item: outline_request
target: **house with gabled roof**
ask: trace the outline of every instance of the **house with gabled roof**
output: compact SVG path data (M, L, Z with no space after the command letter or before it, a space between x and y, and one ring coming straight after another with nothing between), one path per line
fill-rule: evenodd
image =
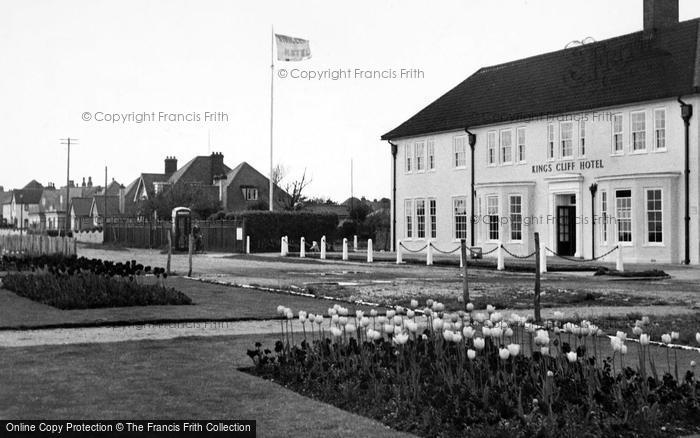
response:
M392 249L400 243L409 249L422 248L429 243L443 251L452 251L462 240L495 256L501 247L521 257L534 252L536 232L548 253L591 260L604 256L614 260L620 250L625 261L700 263L700 191L699 120L692 110L700 107L700 19L679 22L679 0L644 0L644 30L480 69L465 80L381 137L390 143L392 192Z
M70 208L71 228L75 231L79 231L91 228L93 226L90 214L93 201L93 197L77 197L72 199L71 198Z
M222 209L228 212L240 212L245 210L256 209L265 210L269 208L269 179L249 164L244 161L226 173L223 178L218 179L220 198L222 202ZM281 209L288 205L291 197L288 193L275 184L273 190L274 202L277 209Z

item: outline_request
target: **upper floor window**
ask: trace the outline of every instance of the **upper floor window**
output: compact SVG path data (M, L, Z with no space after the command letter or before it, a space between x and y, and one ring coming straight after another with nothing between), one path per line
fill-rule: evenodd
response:
M612 134L613 132L612 141L612 154L623 154L623 118L622 114L614 114L612 122Z
M413 145L409 143L405 145L405 171L408 172L412 172L413 168Z
M244 199L247 201L256 201L259 199L258 196L258 189L254 187L242 187L242 191Z
M526 137L526 132L525 128L517 128L517 154L518 162L525 162Z
M496 165L497 163L496 137L496 131L492 131L487 133L487 153L488 157L487 159L488 165Z
M554 159L556 154L555 145L555 138L554 125L550 123L547 127L547 154L548 159Z
M656 109L654 112L654 148L657 150L666 150L666 109Z
M435 155L435 145L434 140L431 139L427 141L427 162L428 170L433 170L436 168Z
M634 112L630 114L631 120L631 126L632 148L633 151L642 151L646 150L646 112L643 111L639 112Z
M453 143L454 151L454 167L459 168L466 167L466 136L458 136L454 138L454 145Z
M560 153L562 158L573 158L573 122L562 122L560 128L560 135L561 149Z
M579 156L584 157L585 157L586 153L586 121L582 119L579 123Z
M500 134L501 148L501 164L508 164L512 163L512 130L502 130Z
M417 142L415 146L415 159L416 171L425 171L425 142Z

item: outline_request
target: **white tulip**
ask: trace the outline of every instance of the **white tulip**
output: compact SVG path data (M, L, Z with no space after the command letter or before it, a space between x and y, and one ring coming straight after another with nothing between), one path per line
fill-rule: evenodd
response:
M644 345L649 345L650 341L650 337L649 334L644 334L644 333L640 335L639 339L640 345L646 346Z
M485 337L489 337L492 335L492 331L491 329L487 327L483 327L482 330L482 335Z
M410 306L415 309L416 308L417 308L419 304L417 300L413 299L410 302Z
M572 363L577 361L577 353L572 351L568 353L566 355L569 362Z
M436 330L440 330L443 328L444 324L443 320L439 318L435 318L433 321L433 328Z
M502 360L506 360L509 358L510 354L509 350L506 348L502 348L500 349L499 350L499 356Z
M672 340L678 340L679 338L679 332L671 332L671 336Z
M509 344L507 347L508 350L511 356L516 357L520 352L520 345L518 344Z
M486 310L489 314L493 313L495 311L495 307L494 306L489 304L488 306L487 304Z
M627 340L627 334L621 331L617 331L616 336L618 338L623 342Z
M418 325L416 322L412 321L407 321L406 326L409 332L414 333L416 333L418 329Z
M333 314L331 317L331 321L333 324L337 324L339 320L339 316L337 314Z
M443 337L445 340L445 341L449 342L452 340L453 336L453 332L449 330L444 330L443 333Z
M356 318L360 319L364 317L364 312L360 310L356 310Z
M695 338L697 343L700 344L700 332L698 333L696 333Z
M409 335L408 334L400 333L396 335L395 335L393 340L396 344L400 345L404 345L408 340L409 339Z
M383 328L384 332L388 334L392 334L394 331L394 326L391 324L387 324L389 323L385 324L384 323Z
M341 316L338 318L338 322L339 324L344 326L345 325L348 323L348 318L345 316Z
M620 348L620 352L622 355L626 355L627 353L627 346L623 344L622 344Z
M370 316L375 317L376 317L378 313L377 310L373 309L371 309L370 312Z
M277 313L280 315L284 315L285 313L285 307L281 305L278 305L277 308Z
M473 337L475 333L474 329L470 326L466 326L468 327L464 327L462 331L464 338L470 339L473 338Z
M371 320L367 317L362 317L360 320L360 325L363 327L368 327L371 322Z
M554 373L550 370L548 370L547 373L547 377L553 377L554 375Z
M473 342L474 342L474 348L478 350L483 350L485 347L485 340L482 338L475 338Z
M414 318L415 314L414 310L410 310L410 308L407 312L407 317L410 318Z
M550 354L550 350L548 346L542 346L540 349L541 354L544 356L549 356Z
M476 356L476 351L472 349L468 349L467 352L467 356L469 360L474 360Z
M643 332L642 328L638 326L635 326L632 330L634 335L636 336L640 336Z
M666 344L670 344L672 339L670 334L663 334L661 338L663 343Z
M451 341L454 343L461 343L463 339L461 334L458 332L453 332L452 335Z
M391 319L396 315L396 312L393 310L387 310L386 314L386 318Z
M342 335L343 331L336 327L331 327L330 332L331 330L331 334L335 337L339 337Z
M349 313L347 308L341 307L340 307L338 311L338 313L342 316L347 316L348 314Z
M473 303L469 302L471 303L468 303L466 307L467 311L471 312L472 310L473 312L474 307Z

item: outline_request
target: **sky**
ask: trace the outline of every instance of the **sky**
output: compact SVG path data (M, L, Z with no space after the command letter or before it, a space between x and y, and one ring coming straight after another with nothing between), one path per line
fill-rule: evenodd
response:
M245 160L266 175L270 168L271 31L310 40L312 59L299 62L275 62L274 97L274 163L284 166L291 181L305 172L312 179L306 194L342 201L351 194L350 161L354 169L354 194L372 199L390 195L390 147L380 137L482 67L564 48L571 41L590 37L601 40L642 29L642 0L538 0L451 0L447 1L383 0L330 1L326 0L246 1L212 0L89 0L45 1L0 0L0 186L19 189L32 179L64 186L66 178L66 149L61 138L78 138L71 150L71 180L91 176L97 185L103 182L105 165L110 177L126 185L143 172L162 172L165 156L177 156L180 166L195 156L221 152L230 168ZM680 0L680 20L700 17L700 1ZM414 74L401 78L402 69Z

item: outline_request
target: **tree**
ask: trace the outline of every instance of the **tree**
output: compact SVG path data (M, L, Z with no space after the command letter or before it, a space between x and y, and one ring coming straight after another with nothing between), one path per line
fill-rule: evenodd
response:
M311 178L307 178L307 177L305 168L300 178L286 183L284 189L290 197L285 198L283 208L290 211L299 210L303 207L307 199L304 193L305 190L311 182Z

